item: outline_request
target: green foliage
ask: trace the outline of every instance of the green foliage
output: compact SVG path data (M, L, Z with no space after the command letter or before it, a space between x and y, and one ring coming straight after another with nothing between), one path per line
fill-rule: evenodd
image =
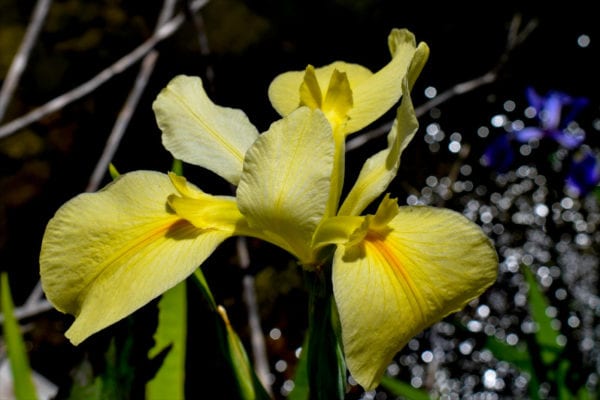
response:
M388 390L391 393L396 396L399 396L404 399L409 400L430 400L431 396L425 391L414 387L408 383L393 378L388 376L384 376L381 382L381 386Z
M534 334L529 336L527 341L514 346L493 337L487 339L486 346L497 358L510 363L529 376L529 396L534 399L540 397L540 386L542 382L552 383L558 399L589 399L593 398L585 386L573 388L571 384L573 376L578 367L570 362L573 358L566 354L566 348L560 344L560 338L561 332L552 326L552 318L546 313L550 304L542 289L537 282L535 276L527 267L523 266L521 270L529 287L527 303L530 315L536 326Z
M20 330L19 324L14 315L14 306L10 289L7 272L0 273L0 309L4 316L4 335L6 343L8 356L12 372L14 393L17 400L28 400L37 399L37 395L33 380L26 349Z
M155 344L148 354L150 358L157 357L167 350L167 353L157 374L146 386L146 399L150 400L171 399L184 399L185 379L185 363L187 331L187 293L185 280L162 295L159 305L158 327L154 335Z
M307 335L307 345L303 351L306 355L308 367L309 399L344 399L346 376L346 368L341 349L335 329L338 324L333 321L333 317L337 316L333 311L333 301L331 283L331 265L327 265L323 270L312 273L306 273L305 276L310 296L309 301L309 323Z
M206 329L212 328L216 331L218 339L217 342L223 358L229 367L232 380L236 386L237 398L244 400L268 400L271 398L260 382L252 366L242 343L239 337L231 325L224 308L216 304L212 293L201 270L198 268L194 274L194 281L197 285L212 312L212 318L206 322Z

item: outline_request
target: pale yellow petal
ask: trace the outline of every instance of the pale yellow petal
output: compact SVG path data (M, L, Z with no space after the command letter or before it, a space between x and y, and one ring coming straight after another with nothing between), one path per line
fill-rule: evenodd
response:
M372 156L365 162L355 183L339 210L339 215L359 215L370 203L384 192L395 177L399 168L401 155L403 151L413 138L418 128L418 123L408 89L406 78L404 84L405 94L399 107L391 130L388 136L388 147Z
M397 103L403 93L402 84L412 62L416 49L416 43L414 35L406 29L393 29L388 38L388 43L392 58L390 62L368 79L358 84L351 84L354 100L354 106L349 113L349 120L345 130L350 133L358 131L376 120Z
M244 170L237 191L238 207L253 229L268 231L281 237L283 242L282 246L303 262L311 262L312 254L310 245L313 232L325 213L330 187L334 149L334 145L331 127L321 111L302 107L283 119L272 124L268 131L263 133L247 153L244 165Z
M177 76L162 90L153 104L157 122L162 132L163 145L177 159L209 169L233 184L237 185L241 173L244 156L246 151L258 136L258 131L241 110L215 105L209 98L204 89L200 77Z
M314 66L308 65L305 71L304 78L299 88L300 97L299 106L305 106L313 109L322 108L323 95L315 73ZM297 105L294 109L298 107Z
M418 45L412 61L407 75L409 87L411 91L413 87L416 80L420 74L425 64L429 57L429 48L427 44L421 41Z
M353 133L365 127L378 119L398 102L403 93L402 82L406 76L411 88L428 58L429 50L426 44L421 43L417 46L414 35L406 29L393 29L388 37L388 45L392 58L390 62L374 74L368 69L359 65L337 61L324 67L316 68L314 72L320 87L322 97L326 99L326 92L334 70L347 74L349 85L352 92L352 107L347 114L349 119L343 129L345 134ZM274 108L282 115L287 115L300 105L300 90L304 77L304 71L292 71L280 75L274 79L269 88L269 98Z
M168 203L171 208L177 215L191 223L198 228L203 229L214 229L232 232L236 231L238 225L245 226L245 221L243 216L239 211L237 206L235 197L229 196L215 196L205 193L191 184L183 177L170 173L169 176L180 195L172 195L168 196Z
M217 245L231 235L231 230L208 229L200 230L171 211L167 203L167 197L176 191L167 175L155 172L140 171L122 175L100 192L80 194L62 206L48 224L43 239L40 258L40 273L44 290L50 302L60 311L74 315L76 319L66 334L73 344L78 344L94 333L129 315L190 275L212 252Z
M289 114L301 105L301 94L300 90L305 78L306 70L285 72L279 75L273 80L268 89L268 95L273 107L280 115L285 116ZM320 91L320 96L315 95L307 97L319 100L318 104L321 104L324 97L329 86L332 75L335 70L346 73L351 89L354 85L358 85L374 74L370 70L360 65L348 63L340 61L336 61L328 65L319 68L309 67L313 69ZM314 85L309 88L314 91Z
M373 389L379 382L382 375L394 356L413 336L447 315L461 309L470 301L480 295L495 281L498 261L493 245L480 228L458 213L449 210L426 207L400 207L398 215L389 222L388 229L369 232L360 245L347 247L339 246L334 258L333 277L334 294L340 317L344 350L349 371L357 382L366 389Z

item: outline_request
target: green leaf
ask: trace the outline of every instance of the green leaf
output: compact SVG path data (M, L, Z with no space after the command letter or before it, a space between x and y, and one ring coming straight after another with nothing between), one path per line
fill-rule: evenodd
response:
M380 381L381 386L396 396L401 396L408 400L429 400L432 398L427 391L413 387L413 386L407 383L391 377L387 376L383 376L381 382Z
M206 301L210 310L214 312L214 318L210 321L206 321L206 328L214 327L218 340L218 344L223 356L230 368L238 394L237 398L244 400L270 400L271 398L261 383L252 367L242 342L230 323L225 310L222 306L217 306L214 297L200 268L194 272L194 281L197 285Z
M296 368L294 376L294 385L293 389L288 396L288 400L309 400L310 388L309 390L308 369L308 352L306 351L308 344L308 334L305 338L300 355Z
M114 164L110 163L108 169L109 169L109 173L111 177L113 180L120 176L120 174Z
M485 347L490 350L497 359L503 360L512 363L522 371L533 375L533 364L527 347L525 343L521 342L517 345L510 345L504 341L500 340L493 336L486 337L487 338Z
M102 395L102 378L99 376L94 376L93 368L89 360L87 358L74 368L73 375L76 376L71 387L67 400L103 400Z
M555 362L564 348L558 344L558 339L560 332L556 330L552 327L552 319L545 313L549 306L548 300L539 286L532 272L528 268L524 267L522 269L525 279L529 286L528 297L528 304L530 313L537 326L535 334L536 341L541 351L542 360L545 365L549 366Z
M158 304L159 312L157 329L154 335L155 344L148 355L151 359L168 349L168 353L155 377L146 385L146 399L151 400L171 399L176 400L185 398L185 362L187 330L187 297L186 282L184 281L163 294Z
M200 268L195 270L193 277L194 277L194 281L197 285L204 297L207 301L211 310L217 311L217 306L211 291L205 278L203 273Z
M30 400L38 398L36 390L33 381L27 353L18 322L14 315L14 307L7 274L5 271L0 274L0 309L4 316L4 334L7 348L8 358L11 368L13 383L14 393L17 400Z
M101 377L102 381L101 396L102 399L120 400L129 400L134 377L134 367L129 362L131 355L131 351L134 338L130 335L125 338L124 343L120 343L117 338L113 337L105 354L106 368Z
M539 376L540 376L539 371L535 371L534 362L532 359L530 350L525 342L521 342L514 346L509 344L494 337L491 336L487 338L485 347L490 350L497 359L506 361L513 364L516 367L523 372L528 375L529 379L528 388L529 395L533 398L537 397L540 389Z
M243 400L270 399L268 395L260 383L252 367L249 359L242 343L239 337L232 327L230 323L224 308L219 305L218 310L225 325L225 330L228 358L237 382L240 399Z

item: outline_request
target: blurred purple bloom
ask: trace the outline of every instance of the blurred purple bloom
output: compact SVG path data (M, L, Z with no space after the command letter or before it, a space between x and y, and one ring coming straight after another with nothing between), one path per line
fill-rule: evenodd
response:
M575 197L585 196L600 183L600 161L592 151L588 147L574 155L572 161L566 180L566 192Z
M545 137L549 137L567 149L573 149L579 146L585 138L585 132L581 129L577 127L573 128L570 124L581 110L588 104L588 99L581 97L573 97L558 91L549 91L546 96L540 96L533 88L529 87L526 91L526 96L531 107L535 109L537 118L539 122L539 126L533 127L525 127L524 129L514 132L515 138L520 142L527 142L531 140L539 140Z
M521 143L527 143L533 140L540 140L546 138L550 138L566 149L573 150L580 146L585 138L585 132L573 122L578 113L589 103L588 99L583 97L573 97L559 91L550 91L544 96L539 95L533 88L527 87L526 96L530 105L535 111L538 125L525 127L503 135L493 140L485 151L481 158L482 165L492 168L501 173L507 172L515 158L515 153L511 145L511 139ZM573 182L579 182L579 179L573 178Z
M514 151L512 148L508 135L501 135L492 141L483 154L481 158L481 164L485 166L493 169L501 173L507 172L514 161L515 155Z

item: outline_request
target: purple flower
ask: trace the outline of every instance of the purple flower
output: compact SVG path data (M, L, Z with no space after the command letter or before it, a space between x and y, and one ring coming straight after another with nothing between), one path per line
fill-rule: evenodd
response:
M570 168L566 178L566 191L570 196L579 197L584 196L594 189L600 182L600 161L592 151L587 147L579 151L573 156Z
M549 91L546 96L540 96L533 88L529 87L526 91L526 95L530 105L536 111L536 115L539 122L538 126L525 127L521 130L514 132L515 139L521 142L528 142L532 140L539 140L545 137L549 137L567 149L573 149L579 146L585 138L585 132L576 126L571 125L577 115L588 103L588 99L581 97L573 97L558 91Z

